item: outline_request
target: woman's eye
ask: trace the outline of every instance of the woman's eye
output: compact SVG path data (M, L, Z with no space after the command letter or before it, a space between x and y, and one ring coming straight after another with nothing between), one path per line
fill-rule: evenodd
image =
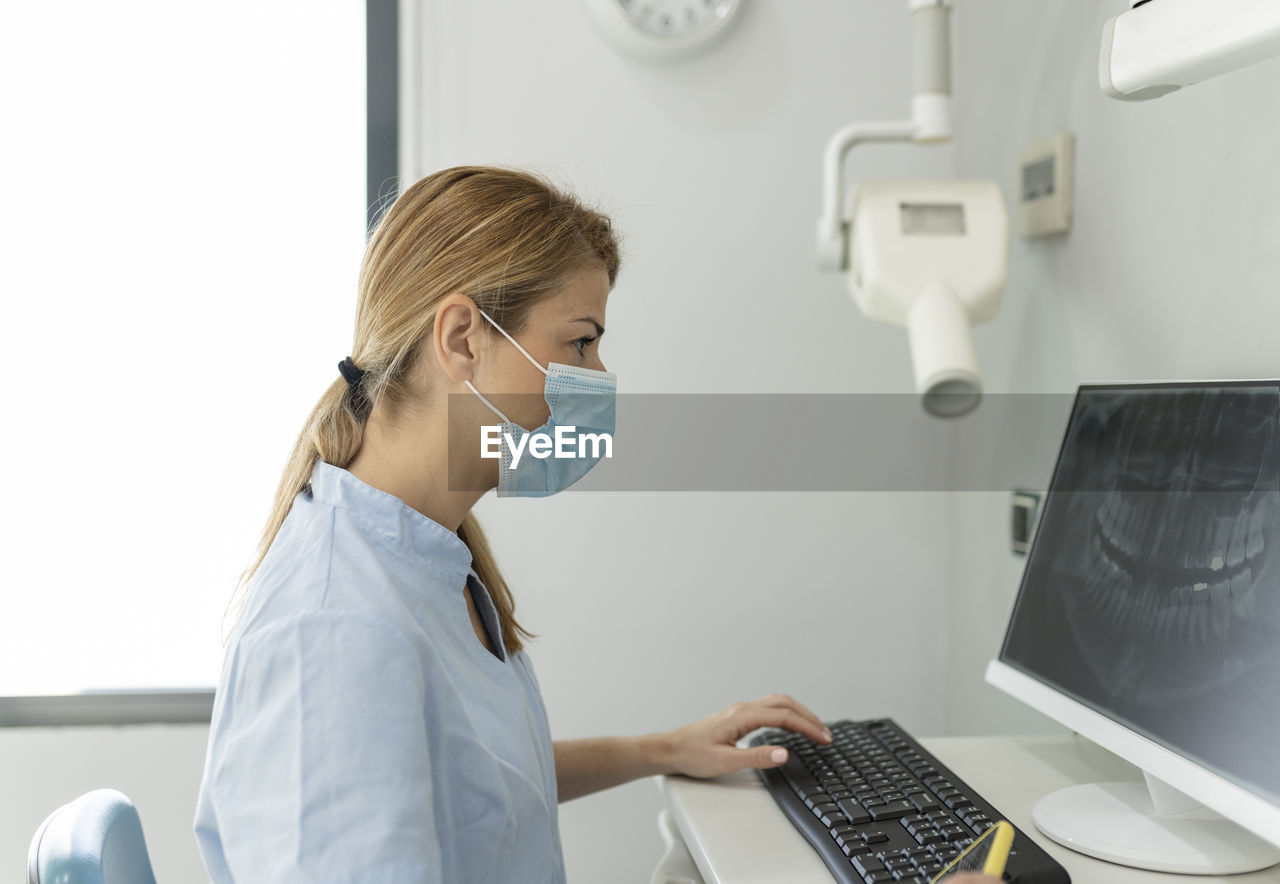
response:
M585 356L584 351L586 347L596 340L596 336L585 336L574 341L573 344L577 351L579 356Z

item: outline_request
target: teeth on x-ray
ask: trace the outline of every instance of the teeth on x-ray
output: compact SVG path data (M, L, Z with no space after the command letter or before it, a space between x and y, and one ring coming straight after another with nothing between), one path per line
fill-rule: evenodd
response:
M1249 534L1245 556L1252 560L1264 547L1263 530L1267 510L1260 507L1252 516L1249 523Z
M1272 534L1280 517L1280 491L1274 478L1280 471L1280 436L1276 433L1279 404L1274 388L1253 393L1222 395L1212 389L1178 394L1177 404L1115 401L1098 405L1083 448L1110 465L1108 474L1090 474L1082 462L1079 473L1101 483L1080 489L1074 514L1084 519L1086 558L1075 567L1076 603L1067 609L1073 630L1099 680L1120 693L1131 687L1134 697L1162 688L1162 670L1177 670L1183 679L1188 664L1205 673L1205 687L1215 681L1238 633L1260 614L1255 581L1268 570ZM1205 654L1203 667L1192 661Z
M1249 519L1237 519L1232 529L1232 536L1225 563L1230 567L1234 568L1242 563L1245 557L1245 546Z
M1251 618L1254 614L1253 577L1250 567L1246 567L1233 577L1230 584L1230 597L1232 609L1236 617L1243 619Z
M1093 557L1086 573L1085 592L1103 616L1119 625L1155 624L1155 619L1168 608L1193 624L1184 636L1204 643L1210 636L1226 638L1232 617L1249 617L1252 612L1252 583L1259 557L1267 551L1263 527L1277 495L1268 493L1236 498L1225 514L1206 511L1206 506L1221 507L1225 502L1224 495L1191 501L1196 507L1185 521L1192 530L1178 530L1178 493L1129 493L1116 490L1106 495L1097 511L1089 546ZM1164 575L1167 585L1135 585L1134 571ZM1182 546L1181 552L1160 556L1175 541ZM1190 610L1191 605L1205 605L1204 617Z
M1228 633L1231 615L1231 606L1229 594L1229 581L1225 579L1209 587L1210 603L1208 613L1213 636L1219 639L1225 639Z

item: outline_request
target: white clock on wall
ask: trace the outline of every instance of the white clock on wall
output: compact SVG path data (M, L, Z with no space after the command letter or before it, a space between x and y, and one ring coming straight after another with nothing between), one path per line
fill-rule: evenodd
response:
M724 35L739 15L744 0L581 0L585 11L601 32L621 50L635 57L652 61L674 60L696 54Z

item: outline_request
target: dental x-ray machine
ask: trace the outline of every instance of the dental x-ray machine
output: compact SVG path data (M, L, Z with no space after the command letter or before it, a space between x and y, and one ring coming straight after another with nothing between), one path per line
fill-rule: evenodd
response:
M853 300L868 317L907 327L916 386L926 412L950 418L970 412L980 401L982 387L969 325L993 316L999 306L1008 270L1008 217L999 187L992 181L865 181L847 198L843 178L844 159L853 147L868 142L943 143L951 138L950 0L908 0L915 40L915 89L910 120L855 123L838 130L829 140L824 153L822 214L818 224L818 260L821 270L845 271Z
M1274 0L1129 0L1130 9L1112 18L1104 25L1099 58L1099 83L1106 95L1123 100L1148 100L1280 54L1280 4Z

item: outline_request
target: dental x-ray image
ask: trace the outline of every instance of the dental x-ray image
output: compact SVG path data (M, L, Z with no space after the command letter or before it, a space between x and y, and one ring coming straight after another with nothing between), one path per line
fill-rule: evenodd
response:
M1125 725L1273 801L1280 798L1280 630L1280 385L1257 382L1081 388L1072 414L1000 658Z

